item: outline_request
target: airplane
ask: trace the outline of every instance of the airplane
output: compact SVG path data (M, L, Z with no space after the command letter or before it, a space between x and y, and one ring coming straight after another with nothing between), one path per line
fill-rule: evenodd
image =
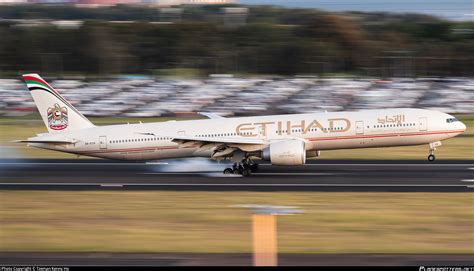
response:
M354 111L350 112L325 112L317 113L225 118L211 113L203 113L209 119L99 126L94 125L49 84L37 74L24 74L23 78L31 94L48 131L26 140L17 140L33 147L86 156L122 160L149 161L174 158L205 157L215 160L232 160L233 166L224 169L223 174L236 174L247 176L259 169L252 156L269 162L273 165L287 165L296 166L305 164L307 158L320 157L320 151L327 150L404 146L428 144L429 148L428 161L435 161L434 151L441 145L441 141L454 137L464 132L466 128L464 124L451 115L433 110L402 108Z

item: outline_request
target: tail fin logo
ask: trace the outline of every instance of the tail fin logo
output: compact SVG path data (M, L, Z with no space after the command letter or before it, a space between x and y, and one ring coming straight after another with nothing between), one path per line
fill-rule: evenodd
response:
M54 130L62 130L68 127L68 115L67 108L65 107L60 107L60 105L56 103L53 107L49 107L47 110L48 122L49 127Z

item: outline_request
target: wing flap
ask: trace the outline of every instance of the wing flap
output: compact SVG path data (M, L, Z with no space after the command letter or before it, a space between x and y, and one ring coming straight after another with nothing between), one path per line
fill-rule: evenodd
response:
M193 141L211 143L237 144L258 145L265 145L270 143L266 140L253 138L252 139L248 138L224 138L220 137L206 138L201 137L185 136L175 136L173 139L174 142L180 142Z

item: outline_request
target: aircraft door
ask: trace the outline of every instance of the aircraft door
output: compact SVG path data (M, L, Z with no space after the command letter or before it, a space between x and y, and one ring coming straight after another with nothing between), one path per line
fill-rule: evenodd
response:
M105 136L100 136L99 139L99 143L100 149L107 149L107 137Z
M427 117L420 117L419 120L419 130L422 131L427 131Z
M364 125L363 121L356 121L356 135L360 135L364 134Z
M261 126L259 126L258 129L258 137L264 139L266 139L266 130Z

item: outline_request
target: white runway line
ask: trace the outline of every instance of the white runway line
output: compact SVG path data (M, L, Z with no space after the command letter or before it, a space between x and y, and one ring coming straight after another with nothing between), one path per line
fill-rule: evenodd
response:
M226 183L222 184L208 183L119 183L117 184L111 184L109 185L122 186L201 186L216 187L220 186L251 187L317 187L466 187L466 185L434 185L412 184L326 184L328 183L320 184L311 184L293 183L279 184L257 183ZM24 186L71 186L103 186L103 183L0 183L0 186L9 186L13 185Z
M199 172L143 172L138 174L151 175L190 175L207 174L212 174L215 172L208 172L203 171Z
M101 187L123 187L123 185L121 184L100 184Z
M142 163L96 163L88 162L84 163L78 162L10 162L4 163L3 161L0 165L95 165L106 166L110 165L125 166L134 166L157 165L173 165L167 162L159 163L150 163L146 162ZM366 163L368 164L360 163L320 163L318 164L305 164L301 166L405 166L403 167L409 166L418 167L416 166L431 167L440 167L438 166L447 167L466 167L473 166L473 164L425 164L427 163L419 164L401 164L393 163L389 164L379 163L380 164L372 163ZM264 166L271 166L271 164L258 164ZM473 167L468 169L474 169ZM221 165L225 166L224 164Z
M259 175L266 176L264 175L276 176L280 175L285 176L316 176L335 175L341 175L343 174L335 173L297 173L299 172L291 173L275 173L271 172L273 173L253 173L250 175Z
M130 166L135 165L133 166L142 165L147 165L144 163L94 163L66 162L54 162L50 163L34 162L14 162L10 163L0 163L0 165L105 165L103 166L111 165L116 166L114 165L125 166Z
M145 172L139 174L152 175L187 175L202 174L206 174L212 177L225 177L234 175L238 174L233 174L225 175L221 173L203 172ZM301 173L297 172L293 173L277 173L271 172L273 173L253 173L250 175L256 175L263 176L267 175L272 176L276 176L280 175L285 176L315 176L336 175L341 175L343 174L333 173Z
M215 177L232 178L240 178L244 176L237 174L232 174L216 173L203 173L203 175L210 177Z
M474 164L428 164L424 163L420 164L421 163L415 164L407 164L393 163L389 164L379 163L380 164L370 163L365 164L363 163L353 163L349 164L339 163L321 163L317 164L304 164L301 166L424 166L428 167L439 166L447 166L460 167L471 166ZM258 165L267 166L271 166L271 164L260 164Z
M466 180L462 180L460 181L467 182L474 182L474 179L464 179Z

